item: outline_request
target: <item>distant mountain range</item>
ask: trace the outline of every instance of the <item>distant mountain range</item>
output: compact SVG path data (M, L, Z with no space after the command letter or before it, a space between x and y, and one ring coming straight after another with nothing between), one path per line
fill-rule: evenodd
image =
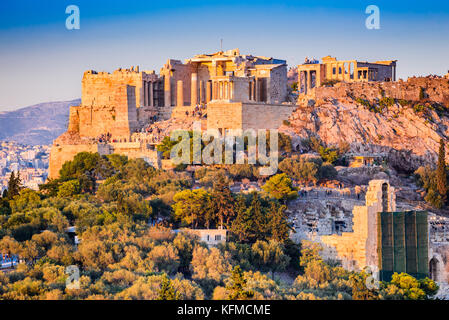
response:
M33 145L40 145L51 144L55 138L67 130L69 115L69 110L70 106L79 105L81 101L80 99L70 101L52 102L42 103L12 111L0 112L0 141L15 141L19 143Z

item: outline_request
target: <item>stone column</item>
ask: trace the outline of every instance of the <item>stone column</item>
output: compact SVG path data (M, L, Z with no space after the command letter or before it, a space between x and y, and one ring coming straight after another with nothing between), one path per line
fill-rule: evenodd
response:
M203 103L204 101L204 82L201 80L199 83L199 103Z
M308 89L311 90L312 88L312 71L309 70L308 73Z
M211 81L207 81L206 88L206 103L208 103L211 99L212 88L211 83L212 85Z
M178 80L177 83L177 106L184 106L183 88L183 82L182 80Z
M255 86L256 90L255 91L255 101L260 101L260 83L259 79L256 79Z
M153 87L153 82L151 82L153 81L149 82L149 89L148 87L149 94L148 92L149 98L149 104L147 105L152 106L154 105Z
M256 100L256 90L255 79L251 82L252 90L252 95L251 100L254 101Z
M224 84L224 97L222 97L226 100L229 99L229 82L225 81Z
M229 84L229 100L232 100L234 97L234 83L232 80Z
M171 79L169 76L165 76L164 79L164 100L165 106L171 106Z
M191 105L193 106L197 105L198 101L198 74L196 73L192 73L191 78Z
M144 100L143 104L144 106L148 106L149 105L148 102L148 83L149 82L145 81L143 83L144 96Z

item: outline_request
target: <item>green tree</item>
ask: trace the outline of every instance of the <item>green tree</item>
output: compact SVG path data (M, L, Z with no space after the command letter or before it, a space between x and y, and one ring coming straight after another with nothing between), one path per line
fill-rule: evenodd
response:
M272 202L267 212L268 216L268 228L271 234L270 233L269 239L270 239L283 243L288 239L289 233L291 229L288 223L287 216L285 212L287 208L285 205L280 206L273 202Z
M338 153L336 149L320 146L319 151L320 156L321 156L324 161L333 164L338 158Z
M384 287L381 291L382 296L386 299L390 299L401 300L405 299L408 300L421 300L428 299L432 296L438 291L438 287L435 282L427 278L420 280L417 279L412 276L405 273L393 273L392 279L390 283L385 283Z
M59 186L58 193L58 197L71 197L75 195L80 193L80 184L78 180L71 180L64 182Z
M229 293L227 298L230 300L249 300L254 296L254 292L246 290L246 286L247 282L241 269L239 265L238 265L233 268L230 280L231 280L230 284L226 288Z
M290 259L284 252L284 248L282 244L274 240L271 240L268 242L260 240L253 244L252 248L253 256L253 261L256 266L258 270L267 271L271 271L272 279L274 276L274 272L283 271L289 265Z
M445 201L448 190L447 181L446 167L445 156L445 145L443 139L441 139L440 142L438 161L436 172L436 179L437 189L439 193L443 198Z
M7 193L7 198L9 199L13 199L13 197L19 195L21 187L21 183L20 172L17 172L17 175L14 174L14 171L12 171L8 182Z
M235 215L233 203L234 203L234 198L224 175L219 174L215 183L214 183L212 195L214 205L215 209L219 222L220 226L229 226L229 222Z
M157 300L180 300L180 293L176 292L172 284L172 282L164 272L164 274L160 289L159 288Z
M255 228L254 221L252 218L251 210L247 209L245 198L241 195L237 200L236 213L236 217L231 224L230 231L234 236L238 242L247 243L252 241L254 237Z
M207 224L211 222L208 216L209 206L209 201L210 195L204 189L188 190L189 189L178 192L173 198L174 202L173 207L174 213L176 218L180 220L185 225L190 225L194 228L197 228L201 225ZM205 219L207 216L207 220Z
M292 182L290 178L284 173L282 174L278 174L271 177L262 188L263 190L276 199L285 201L289 199L293 199L297 197L297 192L293 186L292 187Z
M379 294L377 290L373 289L368 289L367 284L369 280L368 279L369 275L363 271L359 273L355 272L351 274L349 278L350 286L352 290L352 299L357 300L379 300Z

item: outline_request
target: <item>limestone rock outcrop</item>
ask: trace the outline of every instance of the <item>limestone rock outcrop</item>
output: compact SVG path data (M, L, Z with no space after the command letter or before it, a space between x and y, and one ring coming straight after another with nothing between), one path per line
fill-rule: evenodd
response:
M379 113L374 112L365 106L359 104L354 100L348 98L318 103L313 106L303 103L290 117L288 123L281 126L280 131L289 134L292 138L293 146L299 150L301 146L301 139L313 136L318 137L327 144L337 144L344 141L351 144L351 152L369 152L386 154L389 162L393 167L403 170L414 170L421 165L435 163L440 139L449 137L449 118L447 113L438 113L430 108L425 114L415 111L412 107L395 104Z

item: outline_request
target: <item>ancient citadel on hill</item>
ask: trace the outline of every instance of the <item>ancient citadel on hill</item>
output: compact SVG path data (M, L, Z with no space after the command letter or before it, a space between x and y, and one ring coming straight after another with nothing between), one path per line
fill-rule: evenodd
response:
M269 57L242 55L238 50L197 55L183 62L169 59L157 75L154 71L142 71L137 67L116 70L112 73L89 70L83 76L81 105L71 107L68 130L55 140L50 154L50 178L57 178L63 163L82 151L97 152L103 155L117 153L133 158L142 158L155 167L165 167L155 146L174 129L192 129L193 122L200 122L202 129L217 129L222 133L228 129L277 129L291 137L293 150L301 151L303 138L315 136L329 146L345 142L350 145L350 153L361 155L367 161L380 154L395 171L411 173L421 165L435 163L440 139L449 137L449 74L444 77L432 76L396 81L397 61L360 62L355 60L340 61L328 56L319 61L306 59L305 63L289 70L286 61ZM360 269L367 265L376 266L387 279L394 270L419 276L430 274L433 279L446 282L449 274L448 241L445 231L449 222L433 215L428 225L427 212L418 210L406 203L396 207L396 190L384 176L380 178L373 174L365 196L365 206L353 205L352 200L338 198L337 202L328 201L322 209L319 199L304 209L301 201L291 203L289 210L293 215L296 240L309 239L318 235L328 257L339 258L348 269ZM402 247L390 241L392 237L405 241Z
M440 137L449 137L449 119L435 109L434 105L449 106L449 81L443 78L410 78L406 81L396 81L397 61L360 62L355 60L339 61L329 56L320 61L306 59L305 63L287 72L287 61L269 57L245 55L236 50L198 55L184 61L169 59L157 75L154 71L141 70L137 67L116 70L112 73L89 70L83 74L81 105L70 107L70 117L67 131L54 141L50 159L50 178L57 177L62 164L84 150L103 154L120 153L132 158L141 157L156 167L162 166L155 145L171 130L177 128L191 129L192 120L201 121L203 128L224 129L278 129L290 135L295 148L299 150L301 139L313 135L330 144L345 141L351 144L352 151L365 152L385 152L392 162L405 168L416 169L418 165L435 159ZM408 102L421 101L428 106L424 117L405 104L394 103L383 113L371 112L369 101L380 101L386 97ZM288 84L293 81L298 83L298 94L292 93Z

